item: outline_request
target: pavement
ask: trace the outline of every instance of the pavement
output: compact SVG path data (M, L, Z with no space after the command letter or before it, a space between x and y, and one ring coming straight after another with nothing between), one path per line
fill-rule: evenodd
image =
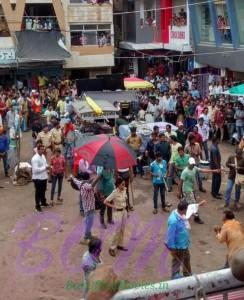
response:
M1 251L0 266L1 270L0 281L0 299L9 300L76 300L81 298L82 293L81 289L82 275L80 264L82 255L87 249L85 245L79 244L84 227L83 218L79 215L78 192L72 189L69 183L65 180L63 192L64 204L46 209L44 214L39 214L34 211L34 190L32 182L25 186L13 186L9 179L4 178L2 165L0 167L0 186L4 187L0 191L0 247ZM109 243L114 226L110 225L107 229L101 229L97 217L94 229L94 234L101 237L103 241L101 257L104 264L113 266L114 270L122 280L128 280L132 286L162 281L170 278L170 268L171 258L164 245L168 214L164 212L153 216L152 185L150 180L136 177L133 182L135 201L134 205L135 211L129 214L125 237L125 246L129 248L128 252L119 252L115 259L108 255ZM219 269L224 265L226 257L226 245L219 244L215 239L213 227L222 223L222 210L218 207L225 202L221 200L214 200L209 192L211 183L211 175L208 180L204 181L204 186L207 190L207 194L197 193L199 201L204 199L208 202L199 212L205 224L200 226L191 221L191 230L192 244L190 249L192 269L195 274ZM21 161L29 161L32 155L32 144L30 132L23 135L21 146ZM223 165L227 158L227 156L234 153L235 148L227 144L220 145ZM174 187L174 192L166 194L166 201L173 204L172 209L176 208L178 201L176 195L177 187ZM227 173L223 173L221 191L222 195L226 187ZM243 220L244 214L244 208L235 213L238 220ZM47 192L48 200L50 196L50 184ZM242 193L241 202L244 202L244 197Z

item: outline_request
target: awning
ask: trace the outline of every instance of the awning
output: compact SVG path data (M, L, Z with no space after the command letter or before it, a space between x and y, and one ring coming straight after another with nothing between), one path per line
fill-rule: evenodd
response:
M105 100L113 104L115 102L131 102L138 101L136 93L136 91L117 91L101 92L97 92L90 91L86 92L86 96L87 95L93 99L100 105L100 101L103 100Z
M16 32L17 44L16 58L19 63L23 62L58 61L63 61L71 56L66 48L62 40L62 36L60 32L52 31L48 32L28 31L24 31L22 32Z

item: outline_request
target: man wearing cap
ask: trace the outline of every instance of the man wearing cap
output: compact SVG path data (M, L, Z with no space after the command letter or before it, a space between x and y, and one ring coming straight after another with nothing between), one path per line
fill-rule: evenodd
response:
M63 141L63 134L60 125L61 124L57 121L53 122L54 128L50 130L52 146L52 151L53 151L58 148L62 151Z
M218 173L221 171L218 169L213 169L215 170L207 169L201 169L197 167L196 166L196 162L194 158L190 157L188 165L183 171L181 175L179 186L178 197L181 198L183 197L187 202L189 204L191 204L196 203L195 188L195 186L196 178L199 172L206 173ZM194 221L199 224L203 224L204 222L202 221L197 212L194 216Z
M208 144L209 134L209 128L208 126L204 124L204 119L202 114L198 120L198 123L197 128L198 126L198 131L202 138L202 147L204 151L205 155L205 158L208 162L209 158Z
M48 164L50 164L50 160L52 155L52 149L51 151L52 145L52 137L47 124L43 126L43 130L39 133L38 133L37 137L36 142L41 141L45 149L44 153Z

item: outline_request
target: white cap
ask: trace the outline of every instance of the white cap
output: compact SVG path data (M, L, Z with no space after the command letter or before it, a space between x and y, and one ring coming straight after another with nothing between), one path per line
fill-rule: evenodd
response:
M196 163L195 159L192 157L190 157L189 160L189 164L191 165L195 165Z

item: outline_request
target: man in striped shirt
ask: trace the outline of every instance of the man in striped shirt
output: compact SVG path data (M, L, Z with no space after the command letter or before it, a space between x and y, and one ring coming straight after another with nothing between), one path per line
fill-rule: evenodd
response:
M89 173L84 173L82 177L83 179L84 180L80 180L76 178L74 178L71 174L71 181L72 179L74 183L79 189L81 198L83 206L85 219L85 229L84 242L87 244L92 237L91 230L93 225L95 214L95 197L94 188L96 185L99 179L99 177L97 177L93 180L90 179L90 177Z

